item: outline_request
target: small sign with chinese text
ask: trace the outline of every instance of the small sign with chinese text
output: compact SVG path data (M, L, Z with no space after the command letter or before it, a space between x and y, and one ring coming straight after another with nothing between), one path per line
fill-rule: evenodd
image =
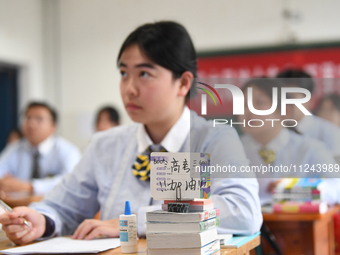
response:
M150 161L151 165L150 182L151 180L150 187L151 198L162 200L176 200L176 187L181 187L180 197L181 200L203 199L208 199L210 196L210 172L200 172L199 178L192 178L189 173L197 168L200 169L201 166L210 166L210 153L180 153L158 152L152 152Z

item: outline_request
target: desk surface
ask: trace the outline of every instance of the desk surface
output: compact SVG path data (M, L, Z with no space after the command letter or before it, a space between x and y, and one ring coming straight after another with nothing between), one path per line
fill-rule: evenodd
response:
M263 213L263 220L268 222L269 221L314 221L324 219L330 217L332 217L335 213L339 211L340 207L339 205L335 205L337 206L330 207L327 212L323 214L315 213L308 213L310 214L304 213L305 214L297 213Z
M271 234L275 236L277 244L278 244L283 254L297 255L304 254L312 254L317 255L334 254L334 229L333 216L338 212L340 207L338 206L330 207L327 212L323 214L313 213L309 214L285 213L264 213L263 216L264 222L270 230ZM263 246L264 253L268 253L272 252L271 248L265 240Z
M260 236L257 236L257 237L237 249L221 249L220 254L233 255L242 255L246 254L251 250L258 246L260 243ZM134 254L146 255L147 244L146 243L146 239L142 239L138 241L137 249L137 253ZM122 255L120 247L115 249L114 249L103 252L96 254L103 255ZM0 241L0 250L1 250L13 247L13 245L8 239L6 240Z

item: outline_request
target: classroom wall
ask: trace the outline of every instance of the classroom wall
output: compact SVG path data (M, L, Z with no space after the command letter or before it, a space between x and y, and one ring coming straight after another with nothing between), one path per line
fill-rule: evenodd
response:
M123 115L123 123L129 123L130 121L124 110L119 93L119 73L116 67L116 57L121 44L130 31L142 23L166 19L179 21L189 30L198 51L283 44L290 42L302 43L340 40L340 31L338 27L340 17L337 13L340 7L340 0L298 0L260 0L256 1L246 0L173 0L169 1L147 0L0 0L0 61L7 60L20 63L28 67L30 75L26 82L27 90L27 98L41 97L51 101L58 106L61 117L59 133L82 148L86 146L93 131L93 117L96 109L107 102L117 106ZM283 8L291 10L290 18L283 18Z
M59 58L60 54L59 47L60 36L59 28L60 24L59 19L59 0L0 0L0 64L5 65L13 65L19 68L19 110L23 109L30 100L41 100L46 101L56 107L60 104L59 79L60 75L59 71L60 67Z
M20 1L22 0L0 0L0 62L2 63L14 65L20 67L20 91L21 91L19 99L21 108L29 100L35 98L45 98L45 89L43 85L42 54L42 6L40 0Z

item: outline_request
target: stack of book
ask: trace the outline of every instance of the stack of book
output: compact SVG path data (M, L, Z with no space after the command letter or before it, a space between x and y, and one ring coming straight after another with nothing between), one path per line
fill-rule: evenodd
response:
M325 213L328 208L326 203L321 201L320 198L321 193L320 188L322 181L321 179L301 178L293 178L291 179L285 179L278 184L274 192L273 197L273 212L280 213L278 212L293 213Z
M147 224L147 233L146 233L148 252L149 255L160 254L178 254L199 255L203 254L207 255L212 254L220 250L220 243L217 234L216 226L219 226L219 209L214 209L211 201L204 201L200 200L196 201L184 201L190 204L190 213L177 213L164 210L153 211L146 214ZM176 201L165 201L163 205L163 209L167 208L168 204ZM209 207L211 209L204 210Z

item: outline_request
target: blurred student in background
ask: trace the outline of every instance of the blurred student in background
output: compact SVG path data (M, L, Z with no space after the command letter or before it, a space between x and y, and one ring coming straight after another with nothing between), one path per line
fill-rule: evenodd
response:
M102 107L98 112L96 118L96 131L103 131L119 125L120 123L120 117L118 112L114 107L110 106L104 106L106 107Z
M77 147L55 134L57 126L57 112L47 104L40 102L32 102L27 106L22 126L23 138L13 143L8 145L0 155L0 188L4 193L25 191L37 195L43 195L49 191L59 182L62 177L71 172L80 159L81 155Z
M298 132L302 134L320 141L324 143L327 149L329 149L335 157L340 156L340 129L336 125L314 115L310 116L304 115L304 113L294 105L292 109L291 115L292 119L295 119L298 123L296 128ZM302 105L310 112L312 112L314 84L314 82L311 76L305 72L299 69L287 69L278 74L277 78L282 78L279 80L285 84L285 86L294 87L298 87L306 89L310 91L312 97L311 100ZM306 96L301 93L291 93L291 96L295 98L303 98Z
M316 112L317 116L318 116L326 120L331 122L339 127L340 127L340 96L336 94L332 94L327 96L326 96L319 102L318 107Z
M322 143L316 140L300 135L293 130L286 128L281 125L281 121L291 117L281 116L281 90L282 86L277 79L261 78L259 79L253 79L247 82L243 87L243 91L246 99L248 96L248 88L252 88L253 107L258 110L267 110L271 108L273 102L272 101L273 88L278 88L278 95L277 108L272 114L266 115L256 115L250 111L248 107L245 107L245 112L244 116L240 115L239 120L245 120L245 123L253 119L262 120L264 124L260 127L252 127L246 124L243 130L245 133L241 138L247 157L250 161L249 166L279 166L302 165L309 164L310 166L320 164L335 164L334 160L330 152L326 149ZM257 173L260 200L262 205L272 202L272 192L281 178L293 176L287 175L282 171L277 172L268 172L265 174ZM337 192L333 185L328 185L322 193L322 199L329 204L333 204L338 202ZM327 179L325 182L339 186L338 181L334 179ZM314 177L301 174L295 177ZM287 111L288 115L292 108L288 106ZM265 121L269 119L274 119L280 121ZM260 126L261 123L255 123Z

